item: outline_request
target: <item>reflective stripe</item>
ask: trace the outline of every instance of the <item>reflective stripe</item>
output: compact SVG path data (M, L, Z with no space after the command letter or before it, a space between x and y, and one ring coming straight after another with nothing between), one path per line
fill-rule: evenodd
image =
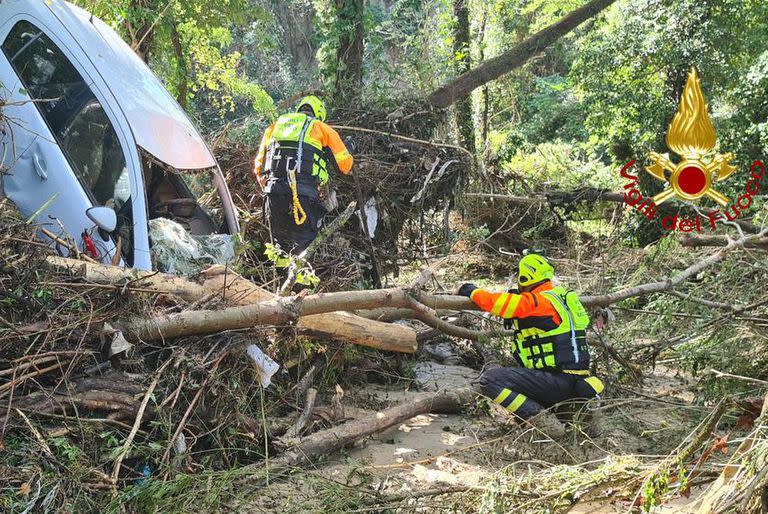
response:
M499 394L493 401L496 403L501 405L511 393L512 391L508 389L504 388Z
M595 390L596 394L600 394L604 389L605 387L603 383L599 378L592 376L583 379L588 384Z
M506 314L510 309L514 313L520 301L519 295L505 293L500 295L494 304L491 310L491 314L505 318L507 317Z
M503 318L506 318L506 313L510 302L512 298L512 294L507 294L506 302L505 302L503 306L499 312L499 316Z
M502 294L496 301L493 306L491 313L496 316L501 316L501 311L505 308L509 301L509 298L505 298Z
M346 150L345 150L334 155L334 159L335 158L337 162L339 162L346 159L350 157L350 153Z
M518 394L512 402L506 409L511 413L516 412L523 404L527 398L524 394Z
M526 339L536 335L545 333L545 331L541 329L534 327L533 328L521 329L520 333L523 339Z
M491 312L494 316L499 316L504 317L504 315L511 302L513 304L513 308L517 309L517 305L520 301L519 297L513 302L512 302L514 295L507 293L502 293L496 300L493 305Z
M567 316L570 327L571 342L574 359L574 362L578 364L579 360L578 349L574 324L574 320L571 312L567 305L560 298L557 294L550 291L546 291L542 294L544 294L555 300L561 307L565 312Z
M311 118L307 117L302 128L301 132L299 136L298 147L297 151L296 164L294 169L296 174L301 174L301 167L303 159L304 142L304 138L309 128L313 121Z
M589 376L590 372L587 370L562 370L563 373L568 374L584 376Z

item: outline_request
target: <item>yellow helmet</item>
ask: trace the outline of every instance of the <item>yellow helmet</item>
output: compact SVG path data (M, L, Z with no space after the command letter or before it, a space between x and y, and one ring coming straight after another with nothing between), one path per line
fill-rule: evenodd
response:
M552 280L554 273L554 269L548 260L540 254L530 253L523 256L519 263L518 282L520 286L526 286L538 283L547 280Z
M323 122L325 121L327 116L327 112L324 103L316 96L311 95L305 97L301 99L297 105L296 111L300 111L304 106L309 106L314 113L314 117Z

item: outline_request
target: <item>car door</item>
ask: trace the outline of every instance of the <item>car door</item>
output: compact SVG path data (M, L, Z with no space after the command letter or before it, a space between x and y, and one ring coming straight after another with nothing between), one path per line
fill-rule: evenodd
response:
M3 43L3 54L0 58L0 80L4 85L6 127L4 138L6 149L4 163L7 172L3 178L4 192L14 203L25 217L34 217L37 224L64 238L70 235L75 242L74 234L64 234L62 227L73 227L82 225L83 208L90 206L87 196L79 187L69 165L38 108L12 65L12 58L27 45L27 50L37 42L36 33L19 28L11 34L14 25L7 23L0 28L0 39Z
M125 138L119 136L103 103L95 96L92 80L63 52L64 45L40 22L31 18L11 20L0 28L3 52L0 58L0 75L8 97L6 142L11 149L6 156L6 165L11 171L3 180L4 192L18 207L25 216L34 217L35 222L62 238L67 237L83 251L91 251L104 261L113 261L115 246L113 238L95 231L93 222L85 214L90 206L110 206L118 214L118 229L115 234L128 264L132 260L133 224L130 179L124 151Z

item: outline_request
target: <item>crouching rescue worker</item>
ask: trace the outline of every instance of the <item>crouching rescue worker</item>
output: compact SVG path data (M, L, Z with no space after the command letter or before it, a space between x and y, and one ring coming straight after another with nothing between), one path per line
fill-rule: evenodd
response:
M586 340L586 329L590 320L576 293L552 284L554 269L548 260L540 254L531 253L523 256L519 264L518 281L519 293L490 293L471 284L462 284L459 294L470 298L480 308L511 322L516 333L514 355L521 367L498 367L485 370L479 380L481 393L514 414L524 419L536 418L536 425L551 436L558 437L564 434L564 428L555 415L545 410L561 402L597 398L605 387L599 378L590 375L590 356Z
M320 199L320 188L328 183L331 168L348 175L351 171L353 159L337 132L326 123L326 109L322 101L314 96L307 96L300 101L295 112L283 114L264 133L254 164L254 172L266 195L265 213L268 217L273 239L288 253L299 254L315 239L322 225L326 210Z

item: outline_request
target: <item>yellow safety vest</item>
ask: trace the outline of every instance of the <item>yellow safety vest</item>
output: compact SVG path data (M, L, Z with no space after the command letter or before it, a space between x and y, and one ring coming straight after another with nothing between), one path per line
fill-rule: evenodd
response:
M540 369L562 371L589 371L590 357L586 340L586 332L590 319L577 294L559 286L542 293L553 305L561 321L559 326L551 329L551 319L525 318L515 318L513 323L517 333L516 338L517 356L523 366L530 369Z
M301 163L298 168L297 181L301 184L305 184L314 187L325 185L329 180L328 164L323 151L323 144L312 136L312 129L317 120L303 113L287 113L280 116L275 123L271 141L268 147L267 168L268 173L278 178L285 178L287 169L296 167L298 154L301 153ZM298 151L301 144L301 152Z

